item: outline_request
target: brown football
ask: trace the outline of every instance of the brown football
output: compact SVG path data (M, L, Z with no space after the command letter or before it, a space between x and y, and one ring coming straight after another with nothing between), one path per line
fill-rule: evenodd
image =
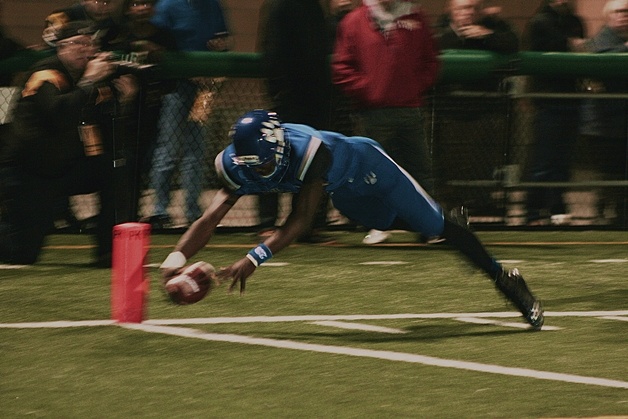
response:
M211 264L201 261L193 264L185 268L182 273L172 278L165 283L165 288L170 300L174 303L182 305L186 305L195 303L203 299L209 292L214 285L215 281L215 269Z

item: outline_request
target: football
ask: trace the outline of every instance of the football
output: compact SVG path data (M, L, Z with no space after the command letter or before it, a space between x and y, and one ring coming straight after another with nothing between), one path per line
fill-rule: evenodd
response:
M217 283L215 276L215 269L211 264L201 261L193 264L185 268L182 273L172 278L165 283L165 289L169 297L172 302L181 305L186 305L195 303L203 299Z

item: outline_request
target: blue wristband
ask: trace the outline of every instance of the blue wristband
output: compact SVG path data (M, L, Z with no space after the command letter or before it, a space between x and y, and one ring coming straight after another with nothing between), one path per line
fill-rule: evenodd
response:
M272 253L268 247L264 243L260 243L258 246L248 252L247 257L256 267L260 265L273 257Z

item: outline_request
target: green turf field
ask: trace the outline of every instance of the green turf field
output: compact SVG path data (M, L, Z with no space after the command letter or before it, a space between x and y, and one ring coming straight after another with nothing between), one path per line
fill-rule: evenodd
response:
M336 232L338 246L294 245L277 255L248 281L246 295L227 295L225 284L197 305L182 307L168 303L159 289L157 272L151 272L151 288L147 322L126 327L110 323L110 271L89 268L91 250L88 236L52 235L39 265L17 269L0 269L0 417L101 418L530 418L628 416L628 232L563 232L479 232L479 236L506 266L519 268L533 291L545 302L547 326L540 332L530 332L513 308L500 297L486 278L443 245L417 246L410 234L397 234L393 246L364 247L359 233ZM220 234L196 258L222 267L243 256L258 240L251 234ZM148 263L158 263L169 253L178 236L152 236Z

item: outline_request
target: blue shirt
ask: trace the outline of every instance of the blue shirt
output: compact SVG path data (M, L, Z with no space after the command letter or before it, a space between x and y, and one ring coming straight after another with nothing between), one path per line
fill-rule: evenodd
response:
M177 44L177 48L181 51L208 51L207 42L219 33L228 32L223 10L218 0L160 0L156 2L155 11L152 21L155 25L169 30L174 34Z

